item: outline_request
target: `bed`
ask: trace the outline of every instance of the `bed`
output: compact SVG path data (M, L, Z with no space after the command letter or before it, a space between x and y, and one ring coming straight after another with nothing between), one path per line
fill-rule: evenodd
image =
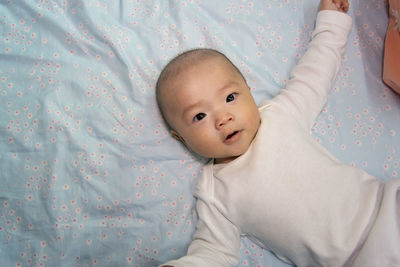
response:
M163 66L177 53L196 47L212 47L225 53L244 73L257 103L275 96L286 83L291 70L305 50L311 35L319 1L283 0L259 1L237 0L225 1L177 0L172 1L138 0L103 1L99 0L32 1L0 0L0 258L3 266L157 266L164 261L184 255L196 226L194 189L206 159L193 155L171 137L159 113L155 100L154 88L157 77ZM326 104L312 130L314 137L343 162L359 167L384 180L400 177L400 97L382 82L382 61L385 35L388 19L386 2L382 0L352 0L349 13L353 18L353 24L342 66ZM257 246L242 236L239 266L288 266L268 251Z

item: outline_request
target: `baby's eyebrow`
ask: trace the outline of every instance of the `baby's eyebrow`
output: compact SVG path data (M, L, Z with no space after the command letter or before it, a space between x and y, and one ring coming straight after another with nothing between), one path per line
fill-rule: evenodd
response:
M182 113L182 118L184 119L191 110L196 108L200 106L201 104L200 100L199 102L196 102L187 106L188 107L185 107Z
M219 89L219 92L223 92L227 89L229 89L229 88L234 86L238 84L237 82L233 81L230 82L223 86Z

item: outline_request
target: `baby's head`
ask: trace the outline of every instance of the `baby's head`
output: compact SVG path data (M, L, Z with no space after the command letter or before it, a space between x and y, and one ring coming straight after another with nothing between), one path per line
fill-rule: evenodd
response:
M216 163L228 162L243 154L247 150L256 134L260 124L260 118L258 110L244 77L226 56L217 51L209 49L194 49L179 55L167 64L161 73L157 82L156 91L157 99L160 110L165 120L170 127L173 136L184 143L190 150L202 156L215 159Z

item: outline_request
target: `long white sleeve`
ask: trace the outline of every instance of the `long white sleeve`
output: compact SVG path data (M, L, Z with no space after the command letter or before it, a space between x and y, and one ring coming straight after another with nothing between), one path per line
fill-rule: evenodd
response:
M240 233L236 226L226 218L223 215L216 207L214 202L213 195L209 196L209 192L214 192L214 183L213 179L204 180L199 181L204 183L198 185L197 198L197 211L199 219L194 239L190 245L186 256L174 261L167 262L165 265L170 265L176 267L202 267L206 266L223 267L236 266L238 262L238 252L240 244ZM208 165L204 172L207 172L213 167ZM212 173L204 175L210 175Z
M286 88L273 100L279 102L289 109L289 112L303 123L305 128L311 128L326 101L327 97L341 65L341 59L344 52L349 32L352 22L351 17L346 14L340 12L324 10L318 13L312 39L305 54L291 72L291 76Z

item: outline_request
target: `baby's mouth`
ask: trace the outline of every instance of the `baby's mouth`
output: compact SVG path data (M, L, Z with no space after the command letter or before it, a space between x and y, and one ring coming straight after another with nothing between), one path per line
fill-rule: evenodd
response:
M234 131L234 132L230 134L225 138L225 142L229 142L233 137L239 133L239 131Z

